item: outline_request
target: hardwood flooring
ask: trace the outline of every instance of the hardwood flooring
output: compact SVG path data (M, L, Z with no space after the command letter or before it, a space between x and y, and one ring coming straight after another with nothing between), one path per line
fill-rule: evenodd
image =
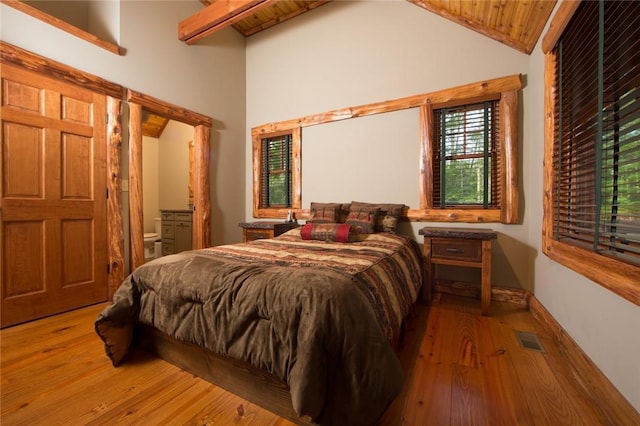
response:
M640 425L640 415L615 391L608 400L598 400L582 385L586 381L592 386L605 378L591 372L576 371L552 338L527 310L515 304L493 301L491 317L481 316L479 302L470 298L438 294L431 307L419 306L408 328L399 356L405 368L405 387L383 416L379 426L418 425ZM135 351L127 363L117 368L112 367L93 328L93 321L104 305L97 305L49 318L1 330L1 397L0 422L4 425L117 425L121 424L230 425L292 425L288 421L144 352ZM537 334L546 351L542 353L520 347L513 330L529 331Z

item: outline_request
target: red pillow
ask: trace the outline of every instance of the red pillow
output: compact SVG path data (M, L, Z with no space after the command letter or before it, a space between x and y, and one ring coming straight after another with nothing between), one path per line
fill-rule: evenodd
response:
M351 227L349 224L335 223L307 223L302 226L300 233L303 240L314 240L338 242L342 242L344 243L351 242L353 235L351 231Z

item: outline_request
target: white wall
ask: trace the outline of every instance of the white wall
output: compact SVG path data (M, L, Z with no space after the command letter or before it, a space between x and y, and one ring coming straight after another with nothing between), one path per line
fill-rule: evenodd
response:
M119 1L109 0L76 0L66 1L38 0L34 1L22 0L23 2L76 27L96 36L100 39L112 43L118 43L120 22L119 11Z
M159 206L161 210L170 209L189 209L189 155L188 142L193 141L194 131L193 126L171 120L167 125L159 139L159 174L158 178L159 186Z
M120 2L112 0L101 1L99 0L89 0L88 17L88 32L95 35L101 39L118 45L120 38Z
M4 4L0 4L0 38L6 42L154 97L211 117L214 121L211 138L212 243L216 244L238 241L241 235L236 223L244 220L245 116L245 39L231 27L190 47L177 40L177 24L203 7L198 1L122 1L119 8L120 26L119 40L125 54L119 56L93 45L26 15Z
M85 31L89 31L88 11L91 6L89 2L85 1L58 1L36 0L32 1L26 0L24 2L33 7Z
M366 2L333 2L286 23L251 37L247 42L247 120L245 190L246 220L251 220L252 191L250 128L263 124L341 108L439 90L477 81L520 73L524 76L521 104L521 161L522 223L518 225L490 224L500 234L494 246L493 280L496 285L526 288L534 292L536 296L634 406L640 410L640 335L636 330L640 320L640 308L546 258L541 251L543 127L543 59L539 45L531 57L425 11L407 2ZM341 201L402 202L417 207L418 158L412 159L417 153L417 114L407 111L380 118L370 117L302 129L302 170L303 208L312 201ZM427 223L412 223L409 230L419 239L416 231ZM385 156L393 160L381 165Z

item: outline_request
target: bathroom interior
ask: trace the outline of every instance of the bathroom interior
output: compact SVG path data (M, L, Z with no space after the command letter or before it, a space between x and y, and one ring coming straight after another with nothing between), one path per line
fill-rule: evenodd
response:
M162 231L162 223L163 211L165 219L175 212L181 212L186 213L192 211L192 191L190 175L193 151L193 139L194 127L174 120L170 120L152 136L145 134L143 138L143 208L144 230L144 247L145 263L171 251L166 245L173 242L165 240L163 250Z

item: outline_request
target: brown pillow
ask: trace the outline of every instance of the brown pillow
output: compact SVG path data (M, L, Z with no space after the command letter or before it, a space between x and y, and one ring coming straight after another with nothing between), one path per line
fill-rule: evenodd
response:
M375 231L380 232L395 233L398 222L406 205L402 204L384 203L367 203L355 201L351 203L351 209L368 208L378 208L379 212L375 226Z
M307 218L307 223L335 223L339 221L341 215L342 205L341 203L322 203L312 202L310 206L310 212L308 220Z
M375 232L375 226L379 212L379 208L358 208L354 209L353 204L346 219L345 223L351 225L355 233L364 234L370 234Z
M315 240L339 242L347 243L353 241L354 234L351 230L351 226L347 224L335 223L307 223L301 227L300 233L302 240Z

